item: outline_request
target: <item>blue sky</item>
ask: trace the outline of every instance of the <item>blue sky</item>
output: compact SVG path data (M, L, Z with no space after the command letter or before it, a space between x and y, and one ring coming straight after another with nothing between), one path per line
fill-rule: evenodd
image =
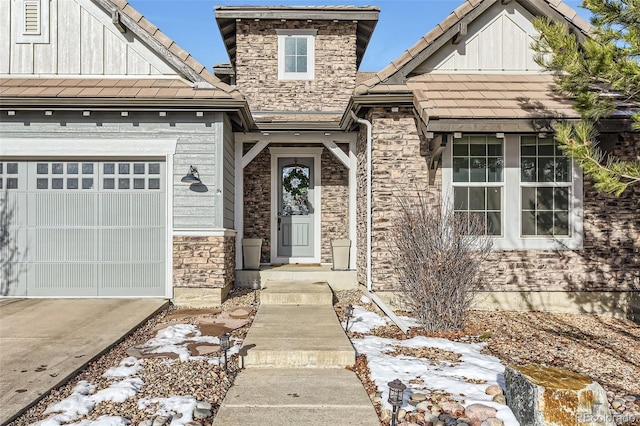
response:
M179 45L209 69L215 64L229 61L214 16L214 6L219 5L231 6L248 5L352 5L360 6L375 5L381 9L379 20L361 64L360 71L379 71L399 56L461 4L463 0L336 0L321 1L311 0L306 1L276 0L269 1L257 0L225 0L128 0L133 6ZM582 0L563 0L587 20L590 12L580 7Z

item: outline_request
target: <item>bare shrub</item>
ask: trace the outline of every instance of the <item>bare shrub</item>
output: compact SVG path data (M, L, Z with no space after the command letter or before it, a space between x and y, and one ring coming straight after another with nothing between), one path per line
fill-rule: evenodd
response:
M422 192L418 191L415 196L403 196L397 198L397 214L393 221L393 235L391 239L395 267L405 307L416 316L427 331L445 331L461 328L467 313L472 307L474 292L482 288L485 283L486 274L482 274L483 263L490 253L493 244L492 239L484 235L484 222L477 217L456 215L448 205L442 206L440 202L430 203Z

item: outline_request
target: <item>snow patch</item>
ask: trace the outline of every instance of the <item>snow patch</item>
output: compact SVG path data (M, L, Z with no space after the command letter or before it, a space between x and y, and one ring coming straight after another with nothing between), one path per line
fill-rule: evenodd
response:
M110 378L128 377L133 375L137 373L142 367L144 360L139 360L134 357L127 357L121 361L118 367L113 367L108 369L101 377Z
M170 416L174 418L171 422L169 426L181 426L192 421L193 419L193 412L196 407L197 402L196 399L190 396L175 396L167 398L154 398L152 399L144 398L138 401L138 409L147 409L153 404L158 404L158 407L155 412L155 415ZM182 415L175 419L177 413Z

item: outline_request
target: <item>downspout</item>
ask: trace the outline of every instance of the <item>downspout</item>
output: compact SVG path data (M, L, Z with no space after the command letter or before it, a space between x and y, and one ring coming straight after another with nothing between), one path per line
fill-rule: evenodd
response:
M372 290L372 123L365 119L360 118L352 111L349 112L354 121L362 125L365 125L367 129L366 150L367 161L366 174L367 178L366 219L367 248L366 255L366 282L368 297L406 334L409 328L393 311L390 307L383 302Z

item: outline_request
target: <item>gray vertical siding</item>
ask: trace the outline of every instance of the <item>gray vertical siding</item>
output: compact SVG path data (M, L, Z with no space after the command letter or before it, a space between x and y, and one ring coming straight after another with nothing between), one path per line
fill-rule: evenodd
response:
M234 215L235 211L234 206L235 182L235 147L234 136L229 119L225 115L224 125L223 148L223 224L226 229L234 229Z

